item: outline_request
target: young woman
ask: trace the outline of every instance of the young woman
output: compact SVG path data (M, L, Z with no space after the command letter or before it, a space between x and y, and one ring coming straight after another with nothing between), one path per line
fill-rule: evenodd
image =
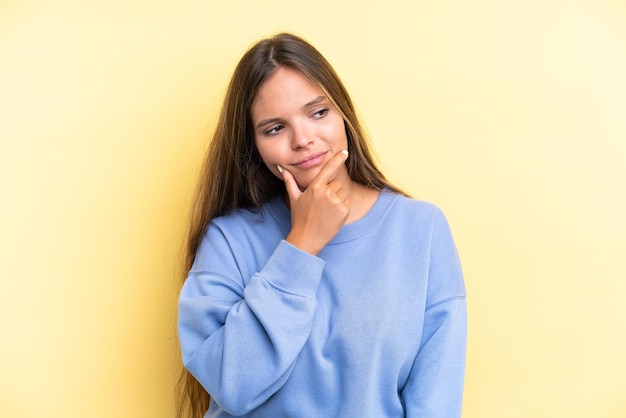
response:
M288 33L258 42L244 55L235 70L204 165L193 212L188 246L187 275L179 299L179 335L184 366L181 410L191 409L191 416L220 417L459 417L461 413L466 337L466 313L465 290L457 253L445 218L436 206L409 198L387 182L376 167L349 96L332 67L309 43Z

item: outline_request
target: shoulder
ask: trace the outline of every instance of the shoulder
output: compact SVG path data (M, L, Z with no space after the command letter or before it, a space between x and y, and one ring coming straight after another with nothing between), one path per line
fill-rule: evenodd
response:
M391 200L386 213L384 223L386 228L392 229L398 234L409 236L430 242L435 241L452 241L452 235L447 217L439 206L431 202L417 199L394 193L390 193L386 198Z
M197 250L193 270L205 270L214 269L215 264L223 264L230 260L237 265L237 269L245 269L246 264L259 262L267 258L267 254L273 250L284 235L284 228L278 215L272 209L272 202L267 202L259 210L247 209L238 209L230 213L213 219L207 228Z
M441 212L441 209L435 204L431 202L423 200L416 199L411 197L399 194L388 192L382 192L385 193L389 193L394 196L395 200L394 203L399 207L409 211L413 211L427 215L428 214L432 215L433 214Z
M448 221L441 208L433 203L398 195L395 202L394 216L401 218L400 224L404 224L409 231L414 234L414 242L420 241L417 237L421 236L429 257L428 267L429 271L428 304L432 306L450 298L461 297L465 295L465 289L460 260ZM409 225L416 225L411 231Z
M240 208L231 212L212 219L210 226L228 230L238 225L255 224L262 223L264 218L264 209L253 209L255 208L245 209Z
M253 228L257 229L280 222L283 215L279 209L281 203L279 198L273 198L261 205L261 208L239 208L227 214L214 218L211 222L211 226L215 227L221 230L230 231L235 231L241 228Z
M403 195L387 191L383 191L381 197L390 199L390 203L388 212L388 216L399 221L410 221L429 224L433 223L439 218L446 219L440 207L433 203L428 201L416 199Z
M263 204L262 208L256 209L246 209L240 208L228 214L214 218L208 226L203 238L200 251L206 242L220 243L244 252L274 238L280 238L288 226L289 217L285 220L280 212L273 207L278 204L274 199Z

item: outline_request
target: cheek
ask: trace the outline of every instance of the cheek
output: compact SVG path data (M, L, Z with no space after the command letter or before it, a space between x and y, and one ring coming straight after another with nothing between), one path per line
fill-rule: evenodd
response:
M334 121L328 128L330 132L331 137L338 141L345 143L347 146L347 136L345 123L341 117L337 115Z

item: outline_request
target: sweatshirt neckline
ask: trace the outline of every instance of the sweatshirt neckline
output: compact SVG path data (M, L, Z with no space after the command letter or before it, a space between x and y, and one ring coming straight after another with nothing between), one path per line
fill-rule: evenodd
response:
M387 189L383 189L374 204L364 216L354 222L344 225L336 236L328 245L332 245L344 243L358 238L370 232L383 218L397 197L399 196ZM290 211L281 196L276 196L268 202L268 206L272 215L288 232L291 227L291 216Z

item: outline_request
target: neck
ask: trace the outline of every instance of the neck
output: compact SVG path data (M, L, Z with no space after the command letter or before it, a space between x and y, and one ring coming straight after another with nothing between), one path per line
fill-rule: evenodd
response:
M351 204L350 213L345 223L348 224L357 221L367 214L374 205L379 196L380 191L368 187L353 181L350 177L346 168L338 174L337 179L342 182L342 186L347 192L347 197Z
M367 214L374 205L380 194L379 190L372 189L358 183L350 181L350 189L348 194L348 198L351 202L351 206L350 213L345 223L348 224L357 221Z

